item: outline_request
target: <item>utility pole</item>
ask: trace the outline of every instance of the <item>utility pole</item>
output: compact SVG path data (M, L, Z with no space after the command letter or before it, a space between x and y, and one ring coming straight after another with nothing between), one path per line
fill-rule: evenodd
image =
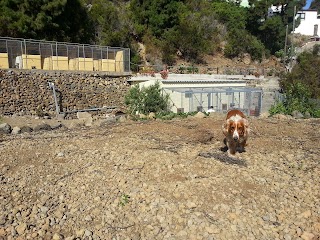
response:
M293 38L295 30L295 22L296 10L296 6L294 6L293 22L293 27L291 44L290 59L290 72L291 72L293 61L293 55L295 51L294 50L294 40Z
M286 25L286 29L285 40L284 55L285 58L287 55L287 45L288 31L288 25Z

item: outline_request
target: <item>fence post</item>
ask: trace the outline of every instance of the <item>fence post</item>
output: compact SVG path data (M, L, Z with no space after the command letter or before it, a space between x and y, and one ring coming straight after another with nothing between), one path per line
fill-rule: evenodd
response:
M55 117L58 117L59 113L60 115L60 112L57 100L55 87L54 83L50 82L48 83L50 88L52 89L55 103L56 111L56 115L58 115Z

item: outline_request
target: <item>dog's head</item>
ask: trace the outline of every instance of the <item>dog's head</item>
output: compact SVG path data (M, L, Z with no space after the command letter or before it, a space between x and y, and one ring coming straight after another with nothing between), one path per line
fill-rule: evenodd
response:
M223 127L223 131L226 137L227 136L232 137L232 138L234 141L238 141L241 139L246 138L248 131L248 122L246 118L236 119L237 120L230 118L232 119L227 119L226 122Z

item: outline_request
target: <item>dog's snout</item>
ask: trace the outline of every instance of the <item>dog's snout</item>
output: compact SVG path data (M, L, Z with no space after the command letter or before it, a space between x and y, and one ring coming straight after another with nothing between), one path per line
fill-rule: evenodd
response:
M238 137L236 136L232 139L234 139L234 141L238 141Z

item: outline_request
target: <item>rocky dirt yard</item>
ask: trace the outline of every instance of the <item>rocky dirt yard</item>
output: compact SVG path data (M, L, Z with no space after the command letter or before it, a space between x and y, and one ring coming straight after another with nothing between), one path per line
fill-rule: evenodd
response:
M250 118L252 129L246 152L237 155L237 159L228 158L224 149L222 130L223 117L214 115L203 119L193 118L180 120L160 121L156 120L115 122L88 127L68 124L67 120L60 122L66 126L52 131L45 131L17 134L3 134L0 139L0 239L182 239L296 239L320 240L320 119L296 120L288 117L276 118ZM19 124L18 119L4 119L14 126ZM24 119L20 124L32 124Z

